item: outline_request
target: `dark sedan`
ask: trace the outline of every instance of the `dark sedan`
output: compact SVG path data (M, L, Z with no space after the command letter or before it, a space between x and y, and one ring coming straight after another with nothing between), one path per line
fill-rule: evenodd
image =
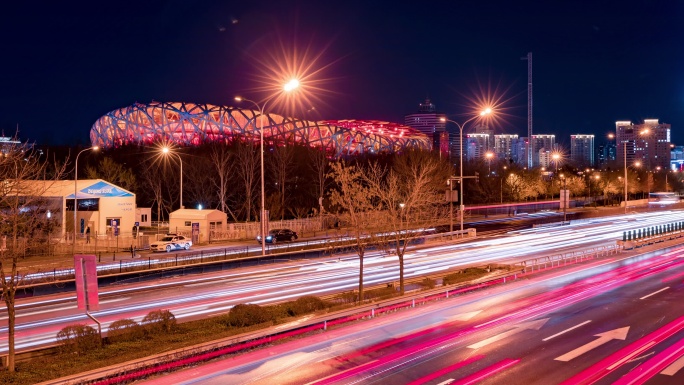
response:
M265 239L266 243L272 243L274 244L278 242L285 241L293 241L299 238L297 233L289 229L271 229ZM261 235L257 236L257 241L261 243Z

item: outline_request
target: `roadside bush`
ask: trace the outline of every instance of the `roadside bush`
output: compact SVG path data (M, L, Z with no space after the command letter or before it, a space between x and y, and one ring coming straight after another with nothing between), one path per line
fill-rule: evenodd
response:
M70 325L63 328L57 333L57 340L60 345L60 351L63 353L68 353L83 354L89 351L97 349L101 346L101 340L97 330L90 326L82 324L78 324L76 325Z
M107 339L110 343L128 341L132 341L140 339L144 337L144 331L143 327L132 319L123 319L112 322L109 327Z
M174 315L168 310L156 310L150 312L143 318L142 323L145 330L149 333L170 332L174 330L176 326L176 320Z
M255 304L238 304L229 310L228 321L229 326L242 327L251 326L269 321L272 317L268 309Z
M295 315L299 315L311 313L316 311L325 309L327 307L325 302L319 298L314 296L304 296L297 299L294 303L294 309Z
M420 283L423 289L432 289L435 287L436 283L437 282L433 279L429 278L424 278Z
M480 268L468 268L464 270L457 273L452 273L447 275L443 278L442 285L444 286L468 281L476 279L482 277L488 273L486 269Z
M367 300L373 299L377 300L390 298L394 296L398 293L392 285L387 287L381 288L364 291L364 299Z
M351 291L347 292L344 292L339 294L335 296L335 300L336 300L345 304L349 304L357 302L358 297L358 293L355 291Z

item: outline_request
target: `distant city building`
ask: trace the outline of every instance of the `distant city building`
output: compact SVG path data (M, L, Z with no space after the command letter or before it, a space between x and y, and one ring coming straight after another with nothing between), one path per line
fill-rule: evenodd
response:
M597 161L599 169L604 169L608 167L615 167L617 158L616 155L617 148L615 143L611 141L608 141L598 146L597 153Z
M486 153L489 149L490 134L482 133L473 133L467 134L466 145L466 150L467 160L471 161L484 158Z
M519 139L517 134L500 134L498 135L494 135L494 152L497 159L506 160L511 160L511 159L515 162L517 159L517 150L516 145Z
M684 146L672 146L671 151L670 169L678 171L684 171Z
M446 129L447 125L445 114L437 112L436 106L428 98L424 102L419 104L419 108L417 113L405 115L404 125L408 126L426 135L432 139L432 148L436 151L440 151L440 155L449 157L449 136Z
M555 170L561 163L555 163L552 157L552 151L548 150L542 147L538 152L536 157L538 160L538 166L544 168L551 170L551 169Z
M537 134L532 136L530 146L532 150L533 154L533 167L544 166L540 164L539 154L540 154L542 150L550 152L555 151L557 148L555 142L555 135L551 134Z
M513 142L514 154L515 155L514 162L519 165L526 168L528 163L527 151L529 147L528 144L528 137L521 137L517 139L519 140Z
M643 124L634 124L630 121L616 121L616 130L617 156L623 165L625 162L625 150L626 152L626 163L630 165L637 161L642 162L647 169L651 170L658 166L665 168L670 167L670 136L671 124L660 124L658 119L646 119Z
M570 152L570 162L577 167L592 167L595 165L594 158L594 135L587 135L578 134L574 135L571 135Z

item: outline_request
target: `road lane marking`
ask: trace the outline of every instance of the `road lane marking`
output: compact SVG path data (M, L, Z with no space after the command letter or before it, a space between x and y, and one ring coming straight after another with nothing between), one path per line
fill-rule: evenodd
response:
M616 339L625 340L630 327L629 326L594 335L598 338L565 354L554 359L556 360L566 362L571 360L610 341Z
M642 300L659 293L668 289L669 289L669 285L668 287L666 287L657 291L647 295L640 298L640 300Z
M548 318L543 319L525 322L518 324L514 328L471 345L467 347L473 349L478 349L505 338L516 334L529 329L534 330L539 330L548 320Z
M483 310L476 310L476 311L465 313L463 313L452 316L444 317L448 321L467 321L471 319L481 312Z
M447 380L442 382L438 384L435 385L448 385L454 382L456 380L454 379L449 379Z
M655 341L651 341L633 352L625 356L621 359L617 361L613 364L607 368L607 369L611 371L618 367L627 362L631 362L635 356L642 353L643 352L649 348L655 345L656 343Z
M548 337L542 340L542 341L546 341L554 338L561 335L566 333L570 331L580 327L591 322L591 320L588 320L584 322L567 329L562 331L558 333Z
M678 371L684 367L684 356L682 356L670 365L660 372L661 374L671 376L675 375Z

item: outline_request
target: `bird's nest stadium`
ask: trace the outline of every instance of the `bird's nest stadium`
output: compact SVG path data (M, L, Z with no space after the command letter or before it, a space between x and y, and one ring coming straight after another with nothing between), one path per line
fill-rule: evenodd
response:
M394 123L369 120L342 120L308 121L267 113L262 116L258 110L244 109L206 104L153 102L148 104L139 103L112 111L98 119L91 128L90 137L92 144L108 149L131 144L152 144L162 141L183 146L196 146L208 143L227 143L236 139L258 142L260 138L260 127L263 122L264 142L274 145L295 143L324 149L335 157L368 153L394 153L409 148L431 149L431 141L428 136L409 127Z

